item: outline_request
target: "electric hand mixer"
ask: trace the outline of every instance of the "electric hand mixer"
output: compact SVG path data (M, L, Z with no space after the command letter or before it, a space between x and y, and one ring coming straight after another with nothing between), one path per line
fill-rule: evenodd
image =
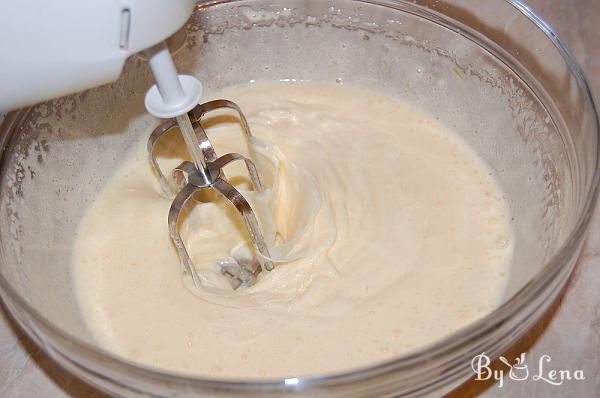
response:
M207 113L220 108L229 108L238 112L247 139L252 136L247 122L238 105L226 100L218 100L199 105L203 90L200 81L193 76L179 75L164 41L184 25L194 9L195 0L63 0L49 2L45 0L7 0L0 15L0 51L3 57L0 67L0 110L6 111L115 81L121 72L126 58L143 50L156 81L146 94L145 103L148 112L159 118L169 119L151 133L148 144L150 163L159 179L164 193L174 197L168 216L169 231L185 271L189 274L196 285L200 285L200 279L178 230L179 216L196 191L212 188L228 201L242 217L256 253L254 260L241 260L221 266L222 273L229 278L234 290L243 285L249 286L255 283L260 272L273 270L274 265L269 259L269 251L254 211L239 191L227 181L222 168L234 161L244 161L255 190L261 190L262 186L254 163L240 154L231 153L218 157L201 125L201 119ZM192 160L184 162L173 171L174 186L170 186L155 157L154 148L158 140L174 128L179 128Z

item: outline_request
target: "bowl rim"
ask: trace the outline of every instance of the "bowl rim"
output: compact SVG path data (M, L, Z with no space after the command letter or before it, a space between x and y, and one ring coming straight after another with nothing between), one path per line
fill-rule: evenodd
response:
M491 312L453 333L415 351L373 364L347 370L323 374L283 378L237 379L197 377L166 370L162 370L135 363L85 341L64 331L48 320L23 298L0 273L0 296L7 305L4 294L43 328L61 340L70 347L76 347L84 355L97 357L103 360L104 366L113 370L122 369L157 381L205 387L212 387L253 390L255 391L280 389L295 390L301 387L323 387L349 383L390 372L410 368L448 354L464 343L475 339L492 331L515 316L522 303L535 297L536 293L557 277L565 264L579 249L578 244L582 242L590 223L600 191L600 120L597 106L584 74L576 60L549 25L520 0L503 0L522 14L547 36L566 62L570 72L584 91L594 112L594 118L596 126L597 148L594 173L591 183L591 188L585 200L581 215L562 245L542 269L507 301ZM3 121L0 117L0 148L2 152L0 159L0 165L5 163L7 154L4 149L10 142L14 129L27 115L32 108L27 108L7 113ZM238 0L212 0L205 3L200 7L206 7L240 1ZM18 318L9 307L9 311L31 338L31 332ZM369 3L388 6L375 0L360 0ZM48 352L47 344L40 344L44 350Z

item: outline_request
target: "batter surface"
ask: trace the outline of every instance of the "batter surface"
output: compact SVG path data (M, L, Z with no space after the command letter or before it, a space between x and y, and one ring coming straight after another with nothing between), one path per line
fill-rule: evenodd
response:
M248 149L236 120L225 114L207 120L209 135L220 155L233 150L253 156L266 189L261 193L251 192L242 168L227 169L227 177L241 189L258 214L278 265L274 271L264 274L254 287L232 291L215 262L235 256L253 255L240 220L221 201L200 203L188 214L182 225L183 235L204 284L196 289L182 273L177 253L168 236L167 215L172 200L161 195L159 185L147 162L146 137L142 138L89 209L80 226L73 258L73 272L80 307L92 334L101 346L136 362L173 371L230 378L294 376L346 370L380 361L421 348L476 320L499 305L508 279L514 241L507 204L489 169L456 134L408 104L375 92L338 85L306 83L260 83L230 89L217 95L240 104L256 138ZM183 142L174 134L160 149L162 167L170 171L184 157Z

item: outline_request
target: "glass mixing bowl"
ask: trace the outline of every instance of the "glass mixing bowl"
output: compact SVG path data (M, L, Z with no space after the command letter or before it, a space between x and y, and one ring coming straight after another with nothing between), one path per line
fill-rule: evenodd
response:
M442 0L393 1L389 0L255 0L221 1L200 2L187 30L187 43L176 55L179 68L202 79L209 94L220 88L253 80L313 80L368 87L408 100L457 131L486 160L495 173L511 205L516 242L511 279L502 305L475 323L427 347L392 360L343 373L272 380L223 380L184 376L136 365L99 348L87 331L71 288L70 266L71 248L76 228L84 212L134 141L146 136L158 122L145 113L142 96L152 81L146 64L137 57L130 59L117 83L8 114L1 127L0 291L6 307L31 338L62 366L102 390L121 396L268 396L299 395L348 397L440 395L471 376L470 359L484 351L493 358L509 347L543 314L566 282L578 256L598 192L598 118L581 70L550 29L525 6L514 1ZM473 286L473 300L477 298L477 286Z

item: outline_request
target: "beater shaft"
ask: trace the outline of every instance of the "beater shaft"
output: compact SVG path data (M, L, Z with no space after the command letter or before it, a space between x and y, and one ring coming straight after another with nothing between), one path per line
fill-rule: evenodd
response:
M197 170L201 177L206 183L210 182L209 172L203 155L198 143L193 126L187 113L185 113L176 117L176 121L183 137L188 151Z

